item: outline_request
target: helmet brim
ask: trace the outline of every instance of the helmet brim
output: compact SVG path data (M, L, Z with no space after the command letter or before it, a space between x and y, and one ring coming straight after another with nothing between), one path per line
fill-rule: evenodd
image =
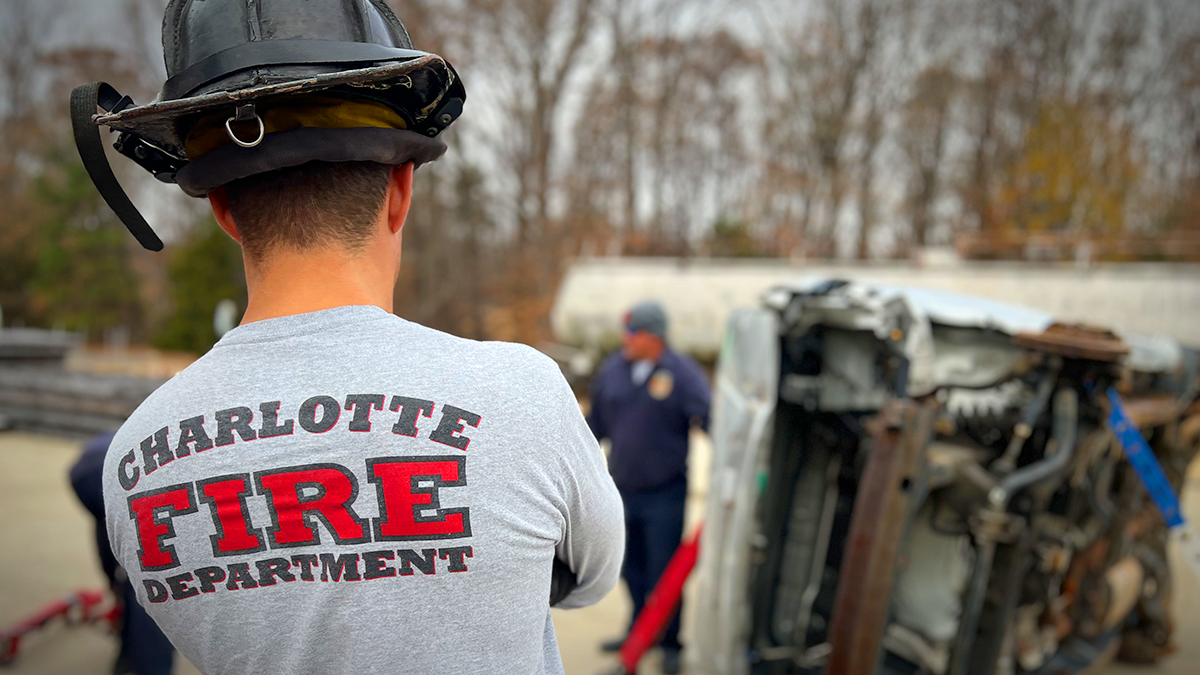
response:
M442 58L433 54L426 54L415 59L348 70L318 74L296 79L233 90L219 90L185 98L170 100L156 100L144 105L126 108L115 113L97 115L92 118L95 124L133 133L176 157L186 158L184 143L187 130L182 122L209 114L260 98L295 95L326 90L337 87L359 88L376 98L393 90L416 102L408 105L405 112L416 125L414 132L434 136L423 126L437 127L438 132L442 126L429 119L448 98L466 98L455 70Z

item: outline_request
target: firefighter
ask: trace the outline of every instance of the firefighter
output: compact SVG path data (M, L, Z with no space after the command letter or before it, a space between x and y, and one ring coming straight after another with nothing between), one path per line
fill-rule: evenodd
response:
M607 359L598 371L591 392L591 408L587 421L597 438L610 440L609 469L620 492L625 509L626 551L622 574L631 595L633 610L630 625L637 617L682 539L687 488L687 462L689 431L695 426L707 431L711 395L705 374L695 361L667 346L667 316L660 303L649 301L634 306L625 316L622 349ZM679 672L682 646L679 639L680 622L678 610L662 636L662 669L666 674ZM618 651L624 638L603 643L604 651Z
M207 675L242 673L563 673L549 608L553 598L565 609L593 604L617 582L624 544L620 498L573 394L553 361L525 345L468 341L405 321L391 313L415 169L446 151L438 136L461 114L466 95L457 74L442 57L414 50L405 28L382 0L170 0L162 28L168 78L157 100L138 106L102 82L77 88L72 96L72 116L81 157L102 195L144 247L162 249L162 242L124 195L105 159L97 124L117 130L117 149L162 180L209 200L218 225L242 246L248 291L246 314L209 352L150 396L117 432L102 472L109 540L142 605L179 651Z

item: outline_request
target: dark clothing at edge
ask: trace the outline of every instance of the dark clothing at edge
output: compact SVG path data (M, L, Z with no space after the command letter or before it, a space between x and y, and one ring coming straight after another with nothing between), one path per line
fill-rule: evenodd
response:
M711 396L704 373L695 361L668 348L664 352L648 378L639 385L634 384L632 372L633 364L619 352L606 359L598 373L591 390L591 411L587 420L597 439L607 438L612 442L608 468L621 492L653 490L680 479L686 480L686 466L689 428L694 424L707 431Z
M105 511L102 490L102 473L105 457L114 434L102 433L89 440L77 462L70 468L69 477L73 488L80 501L95 519L95 540L102 568L114 592L122 596L124 611L120 634L120 646L117 665L113 672L137 675L170 675L174 658L174 647L138 602L132 586L119 568L110 546L105 523Z
M681 477L664 486L648 491L621 491L625 512L627 548L622 571L634 605L629 628L640 614L683 537L687 488L686 481ZM680 633L680 613L677 609L665 630L659 643L666 650L681 650Z

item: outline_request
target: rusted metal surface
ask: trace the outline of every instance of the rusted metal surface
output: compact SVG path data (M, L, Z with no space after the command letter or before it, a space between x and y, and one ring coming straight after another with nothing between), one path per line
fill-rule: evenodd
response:
M1131 397L1123 397L1123 402L1126 412L1135 425L1141 428L1155 427L1173 423L1179 420L1182 412L1178 401L1171 395L1154 395L1153 396Z
M1118 337L1110 331L1084 326L1059 323L1055 323L1041 333L1020 333L1014 336L1013 341L1020 346L1066 357L1107 362L1116 362L1129 353L1129 347Z
M1183 447L1191 447L1200 441L1200 410L1197 413L1185 418L1180 424L1179 429L1180 442Z
M1114 387L1124 396L1128 415L1143 431L1175 492L1200 442L1200 353L1168 340L1059 324L965 302L929 303L936 397L946 408L941 420L931 423L938 409L921 395L879 385L891 379L863 377L892 343L885 305L875 305L873 336L847 337L846 318L812 300L842 292L846 303L888 297L842 285L811 283L783 288L767 302L782 315L782 343L792 358L780 363L780 398L767 497L754 504L761 516L742 548L761 560L741 627L736 616L720 625L748 638L726 650L726 660L709 659L703 672L724 675L823 670L823 675L879 675L884 658L908 661L915 670L953 675L986 675L1016 671L1054 673L1103 667L1119 649L1123 658L1152 663L1172 651L1171 578L1166 553L1168 527L1105 422L1110 404L1103 393ZM835 478L840 494L829 557L811 544L815 509L794 496L815 494L823 466L809 446L815 436L843 461ZM820 574L819 622L804 625L807 571L786 558L803 555L839 567ZM855 423L831 424L829 438L813 433L812 413ZM873 395L849 397L838 390L850 382ZM832 382L824 366L837 364L842 381ZM863 332L868 322L857 314L852 328ZM745 586L745 581L730 577L728 586ZM750 664L738 663L740 645Z
M876 666L888 614L901 546L913 511L912 494L923 479L925 452L932 429L935 406L911 401L897 401L880 413L882 427L873 433L870 455L857 495L845 555L840 569L829 641L832 648L825 675L872 675Z

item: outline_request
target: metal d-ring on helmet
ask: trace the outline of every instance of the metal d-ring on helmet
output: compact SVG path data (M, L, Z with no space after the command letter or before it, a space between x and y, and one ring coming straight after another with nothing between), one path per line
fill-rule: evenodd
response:
M163 24L163 45L168 77L155 101L139 106L103 81L77 87L71 94L72 123L79 154L98 191L138 241L149 250L162 250L163 243L126 196L106 160L98 127L107 126L118 135L113 147L164 182L176 183L189 195L199 197L236 179L312 161L370 161L393 165L434 161L447 149L436 137L461 115L466 92L455 70L442 57L413 49L406 29L382 0L170 0Z
M232 141L239 146L245 148L251 148L255 147L261 143L265 135L265 127L262 118L253 112L253 119L257 122L258 126L257 136L252 141L244 141L239 138L236 133L230 126L237 119L236 115L229 117L225 123L225 127L227 134Z

